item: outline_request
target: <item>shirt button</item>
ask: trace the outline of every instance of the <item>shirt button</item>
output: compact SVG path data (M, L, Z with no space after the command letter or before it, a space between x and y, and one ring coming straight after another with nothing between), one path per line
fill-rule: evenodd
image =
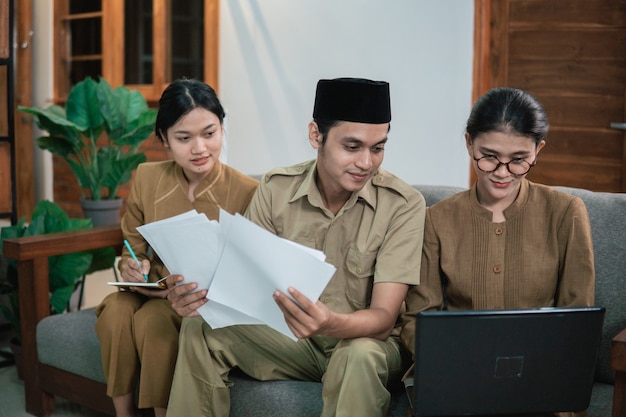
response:
M357 273L360 273L358 274L362 273L362 269L361 268L358 268L356 269Z
M493 269L492 269L494 273L499 274L501 271L501 265L494 265Z
M324 304L326 304L330 302L331 298L330 296L324 296L322 300Z
M497 227L495 230L495 234L498 236L502 234L503 232L503 228L501 227Z
M327 263L331 263L332 265L333 259L332 258L328 258L326 261Z

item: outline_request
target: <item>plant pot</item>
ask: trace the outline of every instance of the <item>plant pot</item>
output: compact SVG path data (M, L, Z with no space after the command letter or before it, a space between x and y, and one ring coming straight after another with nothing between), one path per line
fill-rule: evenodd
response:
M90 218L94 227L97 226L113 225L120 224L121 218L121 210L123 203L123 199L119 198L117 199L92 200L90 199L81 199L80 202L85 218Z
M23 364L22 349L21 344L17 343L15 339L10 339L10 347L13 354L13 358L16 366L17 375L20 380L23 380Z

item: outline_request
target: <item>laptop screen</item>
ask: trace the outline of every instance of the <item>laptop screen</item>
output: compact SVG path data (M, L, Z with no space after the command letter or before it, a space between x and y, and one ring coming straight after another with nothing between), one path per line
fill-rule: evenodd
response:
M604 307L584 308L549 308L520 310L423 312L418 315L416 325L415 367L412 403L414 412L417 417L526 414L585 410L589 404L604 315Z

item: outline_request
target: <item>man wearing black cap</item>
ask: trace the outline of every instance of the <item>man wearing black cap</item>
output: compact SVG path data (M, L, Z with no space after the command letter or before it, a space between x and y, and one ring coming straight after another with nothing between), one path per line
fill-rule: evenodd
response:
M265 175L246 213L249 219L277 235L322 251L337 270L318 300L309 300L293 288L289 294L298 304L279 290L273 296L298 342L266 326L234 326L213 330L200 318L183 320L178 358L167 416L228 416L230 408L228 372L235 366L259 380L310 380L323 382L323 416L385 416L389 405L390 395L386 388L388 382L401 378L403 370L396 322L409 285L418 285L421 255L425 204L423 197L412 187L381 168L391 117L388 83L354 78L318 81L313 117L308 129L310 143L318 151L316 159L289 167L272 170ZM171 290L169 297L175 310L182 316L197 316L196 309L206 302L206 291L191 292L195 284L182 284ZM169 286L182 281L182 277L172 277Z

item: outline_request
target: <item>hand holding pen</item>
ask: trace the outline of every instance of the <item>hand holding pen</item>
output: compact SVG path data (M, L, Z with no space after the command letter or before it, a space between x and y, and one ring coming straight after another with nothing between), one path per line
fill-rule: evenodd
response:
M143 271L143 267L142 263L138 260L135 254L127 240L124 240L124 244L133 259L137 264L138 266L140 271ZM142 272L145 281L148 281L148 275Z

